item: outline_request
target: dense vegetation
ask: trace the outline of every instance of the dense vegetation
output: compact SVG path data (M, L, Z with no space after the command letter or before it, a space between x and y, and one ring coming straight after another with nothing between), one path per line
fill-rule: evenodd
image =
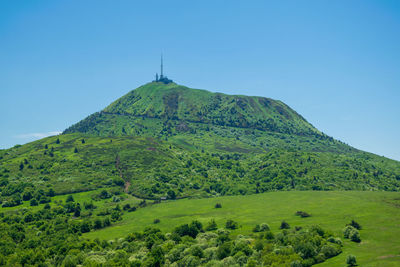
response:
M152 138L134 137L115 137L111 138L82 136L77 134L66 134L61 136L47 138L22 146L3 151L1 156L0 177L1 203L4 207L19 205L22 200L35 199L39 202L46 203L48 197L57 194L64 194L118 186L135 196L146 199L201 197L225 195L252 194L280 190L383 190L398 191L400 183L399 163L362 152L347 154L324 152L294 151L277 149L261 152L252 151L244 152L228 152L215 149L210 151L191 149L170 142Z
M262 264L276 266L286 265L297 266L309 266L313 264L322 262L341 253L342 241L320 227L315 225L305 229L298 227L291 229L289 225L280 232L270 229L266 223L255 226L253 234L247 236L239 235L235 237L230 235L230 230L235 230L238 226L237 222L230 220L226 221L225 225L219 227L213 219L204 226L201 222L196 221L178 226L170 233L164 234L158 228L148 227L142 232L134 232L129 234L124 238L117 239L111 242L81 238L82 233L107 227L121 218L121 210L118 205L112 209L112 213L108 217L104 211L97 214L97 219L91 219L94 205L90 203L76 203L72 196L68 196L65 201L57 201L52 207L48 204L35 211L29 211L25 209L6 214L1 214L0 230L2 238L0 244L0 265L15 266L75 266L79 264L87 266L159 266L164 264L170 266L224 266L228 264L235 266L257 266ZM155 225L161 220L154 220Z

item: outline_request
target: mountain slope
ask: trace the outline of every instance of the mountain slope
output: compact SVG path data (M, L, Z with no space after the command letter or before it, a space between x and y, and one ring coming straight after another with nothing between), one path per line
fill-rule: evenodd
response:
M355 149L321 133L297 113L281 102L261 97L233 96L193 89L174 84L150 83L130 92L107 107L70 127L62 135L47 138L0 152L0 178L1 200L9 205L14 203L13 195L23 194L26 190L46 190L52 187L57 194L92 190L97 188L118 186L123 190L141 198L158 199L170 193L175 197L202 197L224 195L249 194L279 190L385 190L396 191L400 189L400 163Z
M212 93L204 90L192 89L172 83L167 85L153 82L137 88L114 102L102 111L94 114L65 130L64 133L85 133L100 136L148 136L162 138L169 138L179 143L179 139L203 147L207 135L212 134L224 139L234 138L259 149L267 150L273 148L300 149L310 151L326 151L347 152L356 150L327 136L319 131L293 110L282 102L266 98Z

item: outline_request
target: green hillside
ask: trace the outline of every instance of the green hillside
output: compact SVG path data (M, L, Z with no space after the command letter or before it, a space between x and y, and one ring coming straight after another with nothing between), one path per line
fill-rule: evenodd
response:
M0 177L3 190L0 199L3 205L14 205L18 203L13 198L27 190L52 188L57 195L92 190L99 188L117 186L138 197L148 199L157 199L171 195L178 198L252 194L280 190L378 190L397 191L400 187L400 162L357 150L321 133L294 111L281 102L261 97L233 96L189 88L172 83L166 84L152 82L130 92L101 111L90 116L67 129L62 135L47 138L0 152Z
M140 87L132 91L114 102L101 112L110 115L118 115L132 117L141 117L186 122L254 129L276 132L300 135L320 135L322 134L298 114L282 102L262 97L253 97L237 95L227 95L219 93L212 93L204 90L192 89L172 83L168 84L153 82ZM90 120L85 120L66 130L65 133L76 132L89 132L94 131L93 126L97 128L95 124ZM102 129L97 129L99 135L107 135L112 133ZM119 134L117 125L113 125L114 129L109 129L109 131L115 131L114 134ZM185 130L183 124L180 130ZM179 131L179 123L177 126Z
M166 84L153 82L137 88L114 102L103 110L94 114L65 130L63 134L72 133L84 133L99 136L149 136L173 141L177 143L193 143L199 147L209 141L208 137L224 139L231 144L232 138L260 150L267 150L273 148L278 148L313 151L355 152L354 149L323 134L316 129L302 117L282 102L266 98L235 95L227 95L219 93L212 93L204 90L192 89L172 83Z
M400 191L400 162L355 149L317 130L301 116L282 102L262 97L234 96L188 88L172 83L165 84L153 82L133 90L101 111L93 114L65 130L63 134L46 138L0 151L0 266L177 266L308 266L319 263L342 266L348 253L356 253L362 264L373 262L370 266L395 263L398 234L393 223L398 205L398 192L381 191ZM354 241L338 240L344 235L341 231L352 218L357 218L366 228L362 230L348 227L348 234ZM294 213L299 210L313 213L311 218L296 217ZM288 229L277 229L283 219L295 226ZM217 201L222 203L222 208L216 208ZM365 192L343 192L349 190Z

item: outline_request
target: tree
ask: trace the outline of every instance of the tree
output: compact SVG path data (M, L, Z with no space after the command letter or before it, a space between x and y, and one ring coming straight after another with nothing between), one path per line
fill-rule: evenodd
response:
M353 255L348 255L346 259L346 262L348 266L357 266L357 264L356 257Z
M81 208L79 203L77 203L77 204L74 211L74 215L75 217L79 217L81 212Z
M56 143L56 144L60 144L60 142L59 138L57 138Z
M218 226L217 225L217 224L214 219L211 219L211 220L206 227L207 232L208 231L211 231L216 230Z
M265 223L261 223L263 224L260 224L260 231L263 231L261 232L265 231L269 231L270 229L269 225Z
M38 201L35 199L31 199L30 202L30 206L38 206Z
M150 254L153 259L152 266L161 266L163 265L165 261L164 257L164 253L161 247L159 246L153 246L153 247Z
M90 232L90 226L88 222L87 221L83 221L81 225L81 232L83 233Z
M67 200L66 198L66 202L74 202L74 199L72 195L68 195Z
M102 222L98 217L94 222L93 228L96 229L100 229L103 227L103 223Z
M28 201L32 199L33 195L33 193L32 189L28 188L27 190L26 188L22 196L23 200L24 201Z
M103 222L103 226L106 227L111 225L111 221L110 221L109 217L105 217L107 218L104 218Z
M360 235L358 230L355 229L351 231L349 237L351 241L359 243L360 241L361 243L361 240Z
M176 199L176 194L174 190L169 190L167 193L168 199Z
M74 153L78 153L78 150L75 146L74 151Z
M113 183L118 186L122 186L126 183L125 182L121 177L114 177L113 179Z
M46 194L47 194L47 196L51 197L55 196L55 192L53 188L50 188Z
M223 259L229 256L231 252L231 244L230 242L226 242L224 243L218 247L217 251L216 255L217 254L218 259L222 260Z
M19 166L19 170L22 171L24 169L24 165L22 161Z
M280 229L290 229L290 226L287 222L283 221L282 220L280 227Z
M227 221L225 226L228 230L229 229L233 230L238 228L238 223L230 219L228 220Z
M349 226L351 226L357 229L357 230L361 230L362 229L361 225L357 222L353 220L352 220L350 224L346 224Z

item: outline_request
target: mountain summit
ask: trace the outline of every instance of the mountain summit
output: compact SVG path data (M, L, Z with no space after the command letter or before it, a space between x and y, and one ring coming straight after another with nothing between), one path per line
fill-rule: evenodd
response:
M91 116L67 129L64 133L79 132L93 133L99 135L108 135L135 134L135 130L139 130L141 126L138 120L151 119L174 122L178 128L182 124L194 123L208 125L222 126L298 135L303 136L325 136L283 102L263 97L254 97L239 95L228 95L220 93L212 93L205 90L193 89L173 83L151 82L131 91L111 104L102 111ZM124 118L125 123L111 123L117 117Z

